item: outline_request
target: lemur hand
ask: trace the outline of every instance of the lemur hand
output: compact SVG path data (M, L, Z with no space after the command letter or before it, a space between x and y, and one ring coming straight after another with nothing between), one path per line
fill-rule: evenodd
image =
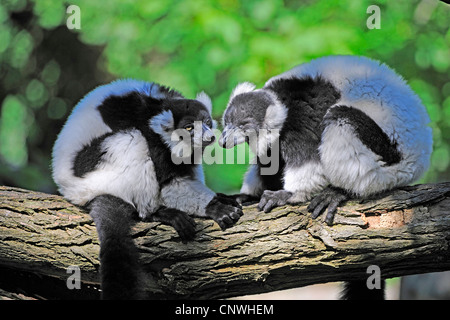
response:
M223 230L234 225L239 219L243 215L242 208L236 200L231 197L224 194L218 193L209 203L206 207L206 215L216 221L221 228Z
M185 212L176 209L163 207L156 212L150 216L150 220L154 222L160 222L166 225L170 225L176 230L183 243L193 239L195 235L195 223L194 219Z
M267 213L271 211L272 209L276 207L281 206L288 204L288 199L292 197L292 192L291 192L284 190L273 191L269 190L265 190L262 196L258 206L259 210Z
M329 225L332 225L337 208L340 204L349 199L350 197L347 192L342 189L330 186L326 188L312 200L307 208L307 209L311 214L311 218L316 219L328 206L328 210L325 218L325 222Z

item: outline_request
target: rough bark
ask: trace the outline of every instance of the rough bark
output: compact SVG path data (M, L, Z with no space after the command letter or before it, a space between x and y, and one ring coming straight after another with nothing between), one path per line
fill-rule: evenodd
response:
M368 265L379 265L383 278L428 272L450 270L450 183L412 186L396 190L372 200L361 202L351 201L339 209L334 226L328 226L320 220L312 220L306 210L306 205L280 207L268 214L258 212L255 205L244 207L245 214L235 226L223 232L210 220L198 219L196 240L183 245L173 228L155 223L138 222L133 229L133 236L141 254L140 260L150 279L148 289L156 298L221 298L293 288L312 284L361 278L366 279ZM98 258L99 246L94 224L87 213L58 196L7 187L0 187L0 288L47 298L98 298ZM65 284L69 276L66 269L72 265L79 266L81 273L82 289L69 290Z

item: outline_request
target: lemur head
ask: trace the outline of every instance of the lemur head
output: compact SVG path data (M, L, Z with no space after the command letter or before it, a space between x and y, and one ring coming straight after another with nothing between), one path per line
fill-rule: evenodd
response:
M231 148L238 144L245 142L249 142L249 138L255 134L260 142L261 129L265 129L264 134L273 134L272 138L279 137L275 132L279 133L283 125L287 115L287 108L281 104L274 93L268 90L262 89L255 90L255 85L245 82L238 85L233 91L223 117L223 124L224 130L219 140L219 145L226 148Z
M171 99L164 99L162 102L162 112L151 118L149 122L152 129L161 136L162 139L171 150L173 154L179 157L189 157L196 146L203 148L211 144L215 141L215 136L213 130L215 127L215 121L211 118L212 104L210 98L203 91L197 95L195 100L179 98Z

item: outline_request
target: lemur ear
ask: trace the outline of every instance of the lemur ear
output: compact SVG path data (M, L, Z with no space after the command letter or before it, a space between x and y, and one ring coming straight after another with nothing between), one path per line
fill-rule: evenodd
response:
M212 103L210 97L203 91L199 93L198 93L195 99L196 100L202 103L207 109L210 115L212 114Z
M238 84L233 90L230 97L230 100L236 96L240 94L246 93L255 90L256 86L255 84L248 82L245 82Z
M149 125L152 130L156 133L161 134L159 135L164 135L168 133L173 130L174 130L174 120L172 112L170 110L166 110L151 118L149 122Z

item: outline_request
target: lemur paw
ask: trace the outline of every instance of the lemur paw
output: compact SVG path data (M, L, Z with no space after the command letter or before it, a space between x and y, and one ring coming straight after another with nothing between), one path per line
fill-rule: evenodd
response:
M242 193L239 194L227 195L226 196L231 198L237 201L238 204L243 205L249 205L258 202L260 198L256 196L251 195Z
M218 193L209 203L206 207L206 215L216 221L221 228L223 230L234 225L239 219L243 214L241 205L232 197L228 196L224 194Z
M326 188L318 195L311 201L307 208L307 209L311 214L311 218L315 219L328 207L327 214L325 218L325 222L329 225L333 224L334 217L338 206L350 198L348 194L342 189L330 186Z
M186 213L186 212L171 208L162 208L150 216L150 221L163 223L163 224L172 226L177 232L183 243L187 242L188 240L192 240L195 236L195 228L196 224L193 218Z
M275 191L265 190L262 196L258 205L259 210L267 213L271 211L272 209L276 207L281 206L288 204L288 200L292 197L292 192L287 191L285 190L281 190Z

